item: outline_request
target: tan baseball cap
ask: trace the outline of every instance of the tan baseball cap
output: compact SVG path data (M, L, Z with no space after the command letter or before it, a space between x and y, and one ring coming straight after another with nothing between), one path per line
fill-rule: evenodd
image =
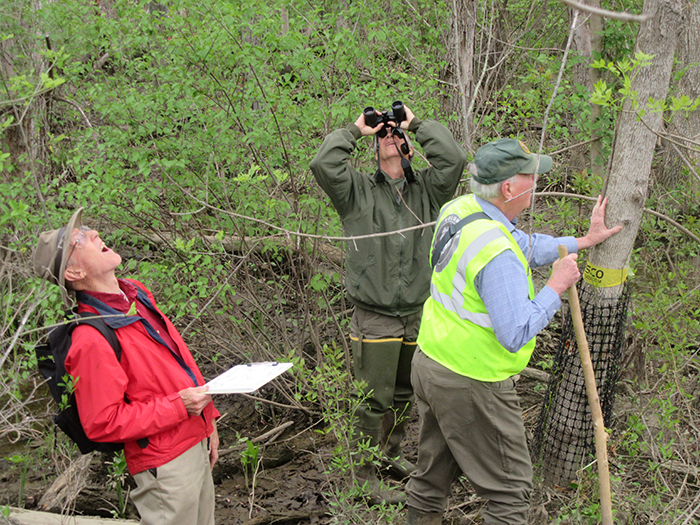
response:
M74 304L73 294L66 289L64 275L70 251L66 248L70 245L71 236L73 229L82 227L82 214L83 210L81 206L71 217L66 226L55 230L47 231L41 233L34 253L33 264L35 274L51 283L59 286L63 301L67 308L72 308Z

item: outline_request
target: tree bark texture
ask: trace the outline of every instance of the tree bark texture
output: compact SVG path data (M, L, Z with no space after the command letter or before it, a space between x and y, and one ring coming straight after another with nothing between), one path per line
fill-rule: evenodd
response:
M580 22L574 30L573 47L581 60L575 67L573 73L574 84L585 86L589 93L592 93L594 87L601 77L599 70L591 67L591 62L601 55L602 25L601 17L593 15L581 16ZM602 145L595 126L601 113L601 106L594 104L590 104L590 124L594 126L590 133L590 138L588 165L591 173L603 177L605 168L602 153ZM573 154L571 163L574 168L578 170L584 169L583 148L576 148ZM587 0L585 4L600 9L600 0ZM570 16L573 16L573 9L569 9Z
M681 183L683 174L690 163L695 169L691 176L700 185L700 178L697 174L700 170L700 146L696 145L700 140L700 108L688 114L681 111L674 114L668 130L669 134L682 138L674 138L670 141L665 141L665 148L666 157L663 169L656 179L658 183L666 187ZM700 2L685 0L683 8L683 20L681 32L678 42L676 70L683 71L675 90L675 95L679 97L686 94L692 101L700 96L700 64L698 64L698 51L700 51ZM690 203L680 203L684 206Z
M603 153L603 148L596 125L601 115L602 107L596 104L591 104L591 123L595 126L591 133L590 158L590 169L592 174L604 178L606 169ZM603 19L598 16L591 16L588 21L590 31L591 45L591 54L592 58L596 58L602 55L602 43ZM601 78L600 70L589 67L589 80L592 88ZM592 0L588 3L593 7L600 8L600 0Z
M450 121L449 126L456 140L465 144L468 150L472 150L471 144L472 130L471 123L472 119L469 110L474 88L474 56L475 34L477 11L477 0L452 0L452 13L448 37L448 67L445 72L444 79L448 87L442 102L443 115L458 115L457 121Z
M636 111L632 100L625 100L617 126L611 168L606 185L606 195L609 199L606 221L608 226L622 224L622 231L591 250L589 261L597 267L619 270L628 268L631 254L640 225L648 188L650 173L657 137L654 131L661 132L663 127L662 114L647 110L648 99L666 100L681 19L681 0L645 0L644 11L650 17L641 24L635 50L654 56L650 66L641 68L632 82L632 89L637 92L638 107ZM602 289L609 298L619 295L620 286Z

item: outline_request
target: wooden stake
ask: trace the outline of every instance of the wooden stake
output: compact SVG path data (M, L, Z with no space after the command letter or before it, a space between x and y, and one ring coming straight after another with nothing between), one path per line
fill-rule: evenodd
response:
M576 285L574 284L568 290L569 304L575 331L580 358L583 370L586 389L593 422L599 477L602 525L613 525L611 489L607 451L607 434L605 430L603 415L597 390L594 370L586 337ZM562 259L569 253L565 246L559 245L559 255Z

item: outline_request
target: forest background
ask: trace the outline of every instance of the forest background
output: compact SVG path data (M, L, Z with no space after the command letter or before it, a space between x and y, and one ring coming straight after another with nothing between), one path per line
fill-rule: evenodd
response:
M46 326L64 319L59 294L31 274L31 255L39 231L62 226L78 206L85 206L84 221L124 258L122 275L137 277L153 289L162 310L175 322L208 377L244 361L277 360L295 362L294 371L250 401L259 429L274 427L285 415L333 435L338 444L328 470L343 477L343 415L350 411L347 336L351 307L343 295L343 258L342 225L307 167L326 133L354 121L366 105L388 110L394 100L403 100L419 118L434 118L448 125L470 155L482 144L499 137L515 137L555 159L555 168L541 180L535 206L522 225L566 236L585 233L591 206L583 197L597 196L607 185L623 116L660 118L653 130L648 163L627 172L645 183L638 197L640 217L626 257L634 274L615 418L609 422L613 491L618 521L690 524L700 506L697 395L699 317L700 178L695 167L699 156L700 22L698 2L639 0L605 2L597 7L631 13L672 11L676 17L658 33L675 35L669 76L651 78L664 95L641 98L634 85L654 63L654 50L634 48L643 21L581 13L573 30L574 10L559 1L491 0L371 2L271 0L267 2L62 0L49 2L12 0L0 5L0 370L0 435L5 476L15 471L26 479L39 465L54 462L58 473L76 457L66 442L58 455L49 415L54 409L37 374L33 348ZM571 485L553 493L542 487L541 506L555 522L594 523L599 517L595 471L589 464ZM352 506L332 483L324 494L336 523L393 521L391 510L367 515ZM560 323L558 317L543 337L530 367L549 369ZM360 142L353 164L372 173L373 159L368 140ZM414 165L426 166L419 154Z

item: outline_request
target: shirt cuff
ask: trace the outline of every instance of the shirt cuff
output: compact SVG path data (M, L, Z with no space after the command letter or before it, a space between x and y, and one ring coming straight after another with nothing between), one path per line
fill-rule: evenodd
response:
M166 398L176 409L179 421L183 421L189 417L184 403L179 393L175 391L175 393L168 395Z
M578 253L578 243L575 237L563 237L559 239L559 244L563 244L567 247L568 253Z

